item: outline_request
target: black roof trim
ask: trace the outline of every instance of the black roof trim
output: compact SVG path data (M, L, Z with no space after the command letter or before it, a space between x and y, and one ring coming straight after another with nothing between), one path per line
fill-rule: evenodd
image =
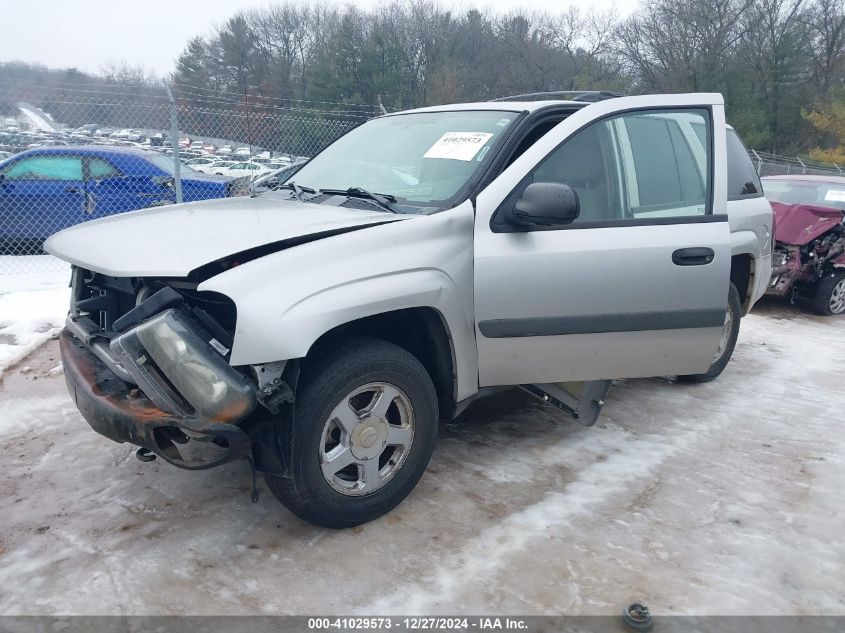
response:
M546 92L538 92L513 95L490 100L496 102L519 101L550 99L559 99L566 96L567 100L576 101L591 102L590 103L623 96L622 94L609 91L550 91Z

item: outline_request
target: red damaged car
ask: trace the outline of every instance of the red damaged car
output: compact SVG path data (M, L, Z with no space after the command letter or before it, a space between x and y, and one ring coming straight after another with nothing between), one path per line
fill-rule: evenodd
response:
M774 209L776 245L773 254L773 271L768 293L793 300L805 300L819 313L825 315L845 313L845 177L800 175L766 177L762 179L764 190Z

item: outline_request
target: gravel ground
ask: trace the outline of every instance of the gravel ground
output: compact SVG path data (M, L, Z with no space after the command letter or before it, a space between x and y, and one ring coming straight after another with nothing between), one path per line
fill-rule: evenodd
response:
M519 391L505 392L473 406L455 423L443 426L431 466L410 498L385 518L351 530L331 531L304 524L278 505L263 485L259 504L249 502L250 474L244 462L205 472L184 472L159 462L140 464L129 446L115 444L91 431L71 404L59 370L56 341L49 342L5 374L0 389L0 614L155 614L426 613L615 614L634 599L647 603L654 614L845 614L845 522L845 424L845 318L824 319L769 302L745 319L733 362L718 381L693 387L662 379L621 381L614 386L599 424L585 429Z

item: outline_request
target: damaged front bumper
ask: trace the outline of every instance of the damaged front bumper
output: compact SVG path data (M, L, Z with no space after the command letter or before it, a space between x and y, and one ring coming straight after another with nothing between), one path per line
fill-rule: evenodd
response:
M129 442L154 453L174 465L186 469L209 468L250 456L251 439L238 424L252 412L258 402L255 386L242 374L230 366L212 344L213 338L180 309L170 309L147 320L110 341L110 345L90 346L81 341L79 324L70 319L61 336L60 345L67 386L82 415L95 431L117 442Z

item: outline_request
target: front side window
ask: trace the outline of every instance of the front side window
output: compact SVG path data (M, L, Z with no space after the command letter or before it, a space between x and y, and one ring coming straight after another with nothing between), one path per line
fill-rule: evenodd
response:
M437 111L387 116L369 121L340 138L307 163L295 174L296 185L317 189L346 190L352 188L362 188L376 193L392 195L401 203L419 206L446 207L477 177L495 154L491 149L503 136L517 116L515 111Z
M58 155L49 156L35 156L22 159L7 167L3 172L6 180L43 180L66 181L83 181L82 161L79 157Z
M574 224L672 217L700 216L708 212L710 175L711 127L709 113L702 109L686 110L658 110L640 111L614 116L591 124L568 139L541 162L515 191L516 197L532 182L553 182L566 184L578 194L580 213Z

